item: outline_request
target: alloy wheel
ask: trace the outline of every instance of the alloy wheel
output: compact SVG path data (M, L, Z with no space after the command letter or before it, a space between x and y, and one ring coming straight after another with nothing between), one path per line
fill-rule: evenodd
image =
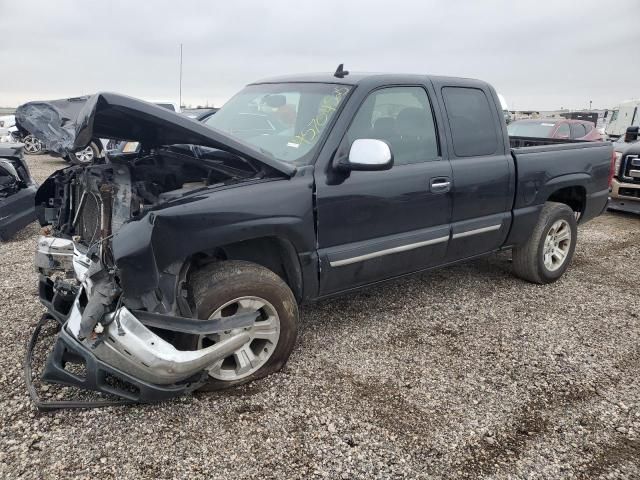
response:
M239 380L252 374L265 365L275 350L280 336L280 320L277 312L273 305L266 300L255 296L247 296L234 299L219 307L209 318L216 319L237 314L259 312L259 317L251 327L228 330L222 333L203 336L198 339L198 349L204 348L242 332L248 332L251 340L245 344L231 355L208 368L209 375L217 380L232 381Z
M82 150L75 153L75 156L78 161L82 163L89 163L93 161L94 157L94 151L92 147L91 146L87 146L86 148Z
M28 135L23 138L22 142L24 143L24 149L25 153L30 154L36 154L41 152L43 148L41 141L36 138L32 135Z
M546 268L550 271L555 271L562 267L568 257L571 246L572 235L569 223L565 220L556 220L549 230L545 238L543 249L543 261Z

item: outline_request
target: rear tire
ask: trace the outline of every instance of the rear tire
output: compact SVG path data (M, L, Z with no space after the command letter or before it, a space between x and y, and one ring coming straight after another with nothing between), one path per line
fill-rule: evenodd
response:
M212 366L208 383L199 389L205 391L221 390L243 384L264 377L281 369L288 359L294 347L297 334L298 312L297 302L291 290L281 278L270 270L254 263L233 260L214 263L203 268L192 274L189 283L196 318L207 319L220 314L243 299L252 298L249 302L264 303L264 308L259 310L267 317L276 319L279 332L277 340L268 345L261 344L264 340L255 339L242 347L256 350L255 342L257 342L256 363L260 367L253 372L251 368L246 373L234 375L236 369L240 371L240 366L234 356L225 359L226 369ZM185 334L176 339L177 348L185 350L194 350L207 346L203 341L215 342L216 338L211 339ZM268 357L259 359L261 352L268 352Z
M577 237L577 224L575 215L572 209L565 204L554 202L547 202L542 210L537 223L528 241L524 245L513 248L513 270L516 276L533 283L546 284L557 281L567 269L572 259L575 249Z

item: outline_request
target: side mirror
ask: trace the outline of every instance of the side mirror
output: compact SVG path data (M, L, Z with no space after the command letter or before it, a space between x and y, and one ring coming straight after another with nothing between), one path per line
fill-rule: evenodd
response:
M340 160L337 165L339 169L350 171L377 171L390 169L393 165L393 156L389 144L385 141L377 139L357 139L351 145L348 158Z
M624 140L627 143L629 143L637 141L638 139L640 127L638 126L631 126L626 129Z

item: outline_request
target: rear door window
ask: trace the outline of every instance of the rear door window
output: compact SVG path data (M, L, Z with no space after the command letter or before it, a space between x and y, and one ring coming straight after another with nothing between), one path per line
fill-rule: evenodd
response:
M586 131L584 125L580 123L575 123L571 124L571 137L572 139L576 139L584 137L586 135Z
M571 134L569 124L565 123L561 123L563 124L560 124L555 134L554 135L555 138L570 138Z
M535 137L540 138L549 138L555 129L555 123L546 121L536 121L525 120L513 122L507 126L509 136Z
M456 156L463 157L490 155L496 153L498 146L497 130L491 108L491 104L483 91L477 88L457 87L443 87L442 92L453 139L453 145Z

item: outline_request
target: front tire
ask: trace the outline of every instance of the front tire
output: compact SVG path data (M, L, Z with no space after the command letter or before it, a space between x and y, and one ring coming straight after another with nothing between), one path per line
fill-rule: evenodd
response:
M100 155L100 150L95 142L91 142L88 146L81 150L77 152L71 153L67 156L67 160L71 163L75 165L87 165L93 163Z
M297 303L291 290L279 276L262 266L247 261L220 261L192 273L189 283L195 317L203 319L216 318L252 311L260 312L259 319L250 330L251 340L232 355L209 367L209 381L200 390L211 391L234 387L263 377L282 369L294 347L297 334L298 312ZM185 350L195 350L206 347L236 333L232 330L218 334L205 336L182 335L176 339L177 348Z
M567 269L572 259L575 249L577 238L577 222L573 210L565 204L554 202L547 202L544 206L532 234L525 245L513 248L513 269L516 276L533 283L546 284L557 281Z

